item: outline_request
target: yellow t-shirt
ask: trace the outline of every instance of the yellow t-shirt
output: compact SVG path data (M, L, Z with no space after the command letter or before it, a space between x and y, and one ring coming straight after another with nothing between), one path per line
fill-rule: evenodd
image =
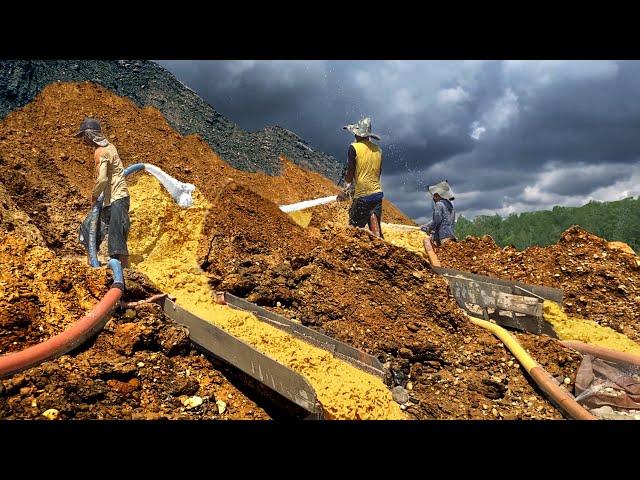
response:
M382 191L380 181L382 157L382 152L379 146L367 140L359 142L355 142L351 144L354 148L356 153L356 161L354 178L355 180L355 187L354 198L358 198Z

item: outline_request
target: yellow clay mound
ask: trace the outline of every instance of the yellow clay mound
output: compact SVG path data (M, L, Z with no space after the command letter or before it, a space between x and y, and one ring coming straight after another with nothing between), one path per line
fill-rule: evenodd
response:
M177 303L194 314L212 323L304 376L313 387L328 417L340 419L404 419L405 417L398 404L392 400L391 393L380 379L337 359L325 350L319 349L257 319L254 315L215 303L206 276L197 265L196 254L209 204L197 189L194 193L194 205L186 210L177 206L155 177L142 173L130 187L131 199L131 228L129 246L135 268L146 274L160 289L176 298Z
M310 209L296 211L287 213L297 224L303 228L307 228L311 222L312 216L312 212Z
M419 230L408 230L390 227L383 224L382 229L385 240L395 246L400 247L423 256L426 258L426 254L423 242L426 235L425 233Z
M634 250L626 243L618 241L612 241L607 243L607 248L611 249L612 250L619 250L630 254L635 256L636 254Z
M554 302L546 300L544 303L544 317L551 324L561 340L576 340L604 347L623 352L640 355L640 345L634 342L623 334L617 332L611 328L599 325L595 322L577 317L570 317L563 311L561 306Z
M39 328L44 336L53 336L79 320L84 312L91 310L97 303L96 297L101 295L100 291L105 279L105 271L89 271L87 275L83 274L84 269L70 260L61 259L51 250L45 247L29 244L22 236L0 230L0 332L5 322L12 323L19 314L16 305L22 305L26 307L34 307L30 312L31 321L35 321L37 316L42 318ZM65 282L68 286L62 291L61 282Z

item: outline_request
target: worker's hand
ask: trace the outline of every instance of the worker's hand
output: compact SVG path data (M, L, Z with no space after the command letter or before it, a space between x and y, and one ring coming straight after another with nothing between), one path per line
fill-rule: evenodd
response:
M98 199L98 198L92 195L91 194L90 199L91 205L93 205Z
M350 182L349 184L346 184L342 191L337 195L337 201L344 201L348 199L350 197L349 192L351 186Z

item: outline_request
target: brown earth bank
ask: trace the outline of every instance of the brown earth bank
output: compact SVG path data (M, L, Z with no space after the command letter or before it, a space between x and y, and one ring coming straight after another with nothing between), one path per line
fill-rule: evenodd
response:
M196 136L183 137L174 131L154 107L139 108L130 100L119 97L106 89L90 83L71 84L55 83L45 88L35 101L8 115L0 124L0 183L15 203L41 231L46 245L63 254L84 254L83 249L76 240L78 226L90 209L89 196L95 175L91 148L72 136L86 115L99 119L108 138L116 145L125 166L140 162L155 164L177 179L195 184L209 197L213 198L226 178L231 177L277 204L291 203L334 194L340 189L321 175L303 169L283 158L283 174L274 177L261 173L248 173L233 168L217 156L202 139ZM388 206L388 221L413 223L393 207Z
M269 415L234 384L206 358L191 347L186 330L167 319L155 305L147 304L114 315L97 338L77 351L0 381L0 418L9 419L43 418L43 413L51 408L57 410L61 419L269 419ZM202 403L192 408L188 401L193 396L201 397ZM218 407L218 400L226 403L223 411Z
M616 248L605 240L574 225L563 233L558 243L544 247L531 247L521 252L512 247L499 248L490 236L479 238L468 238L457 243L447 243L437 252L443 266L492 276L563 289L564 295L564 306L567 313L585 318L610 327L640 343L640 262L635 255Z
M468 322L449 294L445 280L432 273L426 261L420 256L374 238L363 230L331 224L320 228L301 229L272 204L237 184L230 183L213 202L211 211L225 214L209 215L205 221L205 239L200 250L202 265L209 275L212 289L225 290L271 309L376 356L383 362L390 362L395 383L410 389L410 405L406 412L419 419L442 418L561 418L559 412L546 401L529 382L510 353L491 334ZM550 340L532 339L528 342L558 374L573 381L580 357Z
M43 418L43 412L55 408L59 419L91 419L102 418L149 419L171 418L178 419L266 419L270 416L250 398L261 398L255 390L244 386L244 380L239 374L212 362L192 348L186 330L163 315L155 305L147 304L126 310L117 309L102 332L93 340L71 353L0 381L0 419ZM0 230L0 354L18 351L45 340L63 331L92 308L107 290L112 278L105 269L93 269L78 261L58 257L48 248L31 244L20 236ZM142 300L158 292L143 275L127 269L125 301ZM185 403L191 396L198 396L204 401L200 406L188 409ZM222 414L216 401L224 401L226 405Z
M82 263L57 257L54 252L45 247L35 245L20 235L6 232L0 229L0 309L0 354L16 351L40 342L63 331L89 311L108 290L107 272L103 269L93 269Z
M0 125L0 169L4 174L0 181L15 204L40 231L45 243L58 255L84 255L77 241L77 227L89 209L88 197L94 175L90 148L69 137L86 115L101 119L108 137L115 142L126 165L138 162L153 163L178 179L195 184L212 204L199 252L202 267L208 274L212 289L224 289L293 318L390 362L395 383L406 387L411 397L407 410L414 418L561 418L560 413L534 388L512 356L491 334L469 323L448 293L445 281L432 273L423 257L371 237L364 231L318 219L318 225L303 230L277 208L276 203L291 203L338 192L327 180L285 161L282 177L243 173L226 165L197 137L182 137L170 129L156 109L139 109L131 102L91 84L58 84L47 87L35 102L9 115ZM56 394L64 415L75 418L105 417L134 418L134 414L175 418L198 415L199 409L189 410L182 402L184 395L208 397L203 415L209 415L221 393L207 389L215 377L228 386L222 374L185 344L185 332L148 305L117 315L95 342L78 353L44 364L3 382L0 410L5 418L35 417L42 413L37 405L42 401L36 394ZM579 357L550 340L524 335L534 357L572 385ZM238 392L232 394L250 406L228 410L241 418L264 418L266 413ZM164 337L177 338L175 355L162 349ZM199 387L189 383L187 371L199 370ZM412 223L388 214L385 221ZM344 210L346 204L333 204L336 212ZM192 385L172 388L173 383Z

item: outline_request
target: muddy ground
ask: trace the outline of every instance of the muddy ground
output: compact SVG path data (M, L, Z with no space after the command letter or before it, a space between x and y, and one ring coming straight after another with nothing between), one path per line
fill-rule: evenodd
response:
M391 366L395 383L406 387L410 395L407 412L417 419L491 418L562 418L559 412L541 395L506 348L490 334L468 322L449 294L444 280L432 273L424 257L370 237L366 232L343 226L344 205L335 204L312 218L311 226L303 230L276 206L337 193L337 188L324 178L286 162L281 177L244 173L225 164L200 138L177 135L154 108L142 109L100 87L87 84L60 84L49 87L30 105L9 115L0 125L0 184L23 218L10 221L22 228L38 228L42 240L33 239L33 246L47 247L59 257L76 257L85 254L77 241L77 227L89 209L88 197L94 173L88 148L69 138L86 114L100 118L110 139L116 144L126 165L138 162L154 163L178 179L197 185L214 207L206 220L199 256L202 269L207 272L212 290L225 289L370 353ZM237 389L241 384L194 351L186 342L184 331L154 310L154 306L140 306L133 312L118 312L93 343L76 352L3 381L0 408L3 418L36 418L45 407L58 409L62 418L219 418L215 401L231 394L225 418L268 418L263 399ZM517 334L534 357L571 390L580 356L546 338ZM459 255L441 253L443 264L468 270L475 268L476 247L466 251L461 241ZM518 261L496 256L495 275L504 277L508 269L522 272L524 282L544 283L513 266ZM181 402L193 394L208 399L199 407L190 411ZM413 223L390 210L384 221ZM618 264L603 263L603 271L612 272ZM137 292L140 297L154 291L149 285ZM609 295L612 303L622 297Z
M185 329L164 316L157 305L143 304L131 309L117 309L100 334L93 340L71 353L0 381L0 419L42 418L45 411L55 408L59 419L191 419L266 419L271 417L255 402L256 398L265 405L261 395L246 386L240 374L213 362L193 348ZM69 325L61 322L43 332L39 330L40 326L52 326L46 311L51 302L45 298L38 302L33 294L2 309L1 319L12 319L12 325L0 324L4 351L20 350L26 346L44 340L61 331ZM59 270L49 269L38 276L40 281L47 279L54 287L62 282L72 291L87 284L83 275L99 278L96 294L105 290L105 271L92 269L83 264L53 258L52 263L60 263L69 269L66 276L59 280ZM128 288L124 300L137 301L157 292L140 274L127 270L126 283ZM193 395L203 398L203 404L193 409L185 407L184 402ZM76 309L70 309L77 319L83 312L73 299L65 298ZM226 402L225 411L220 413L217 400ZM274 413L279 406L265 403ZM0 232L6 244L12 240ZM0 293L0 299L7 298Z
M443 266L492 276L563 289L564 295L564 307L568 313L592 320L626 335L636 342L640 341L640 260L633 254L614 248L605 240L576 226L565 231L557 244L544 247L531 247L521 252L512 247L499 248L489 236L478 238L469 238L459 242L445 244L438 253Z
M468 322L449 294L446 282L431 271L427 262L420 256L371 237L364 231L333 224L320 228L300 229L270 204L238 185L229 184L213 203L213 210L226 212L225 216L211 216L206 224L202 266L209 273L212 289L225 290L294 319L376 356L384 363L391 362L396 383L411 388L411 406L406 410L415 418L560 418L560 414L531 386L523 371L504 347L490 334ZM556 375L573 380L579 361L579 356L553 342L547 343L540 339L530 339L530 344L538 361L552 365ZM270 218L267 224L259 223L259 218Z

